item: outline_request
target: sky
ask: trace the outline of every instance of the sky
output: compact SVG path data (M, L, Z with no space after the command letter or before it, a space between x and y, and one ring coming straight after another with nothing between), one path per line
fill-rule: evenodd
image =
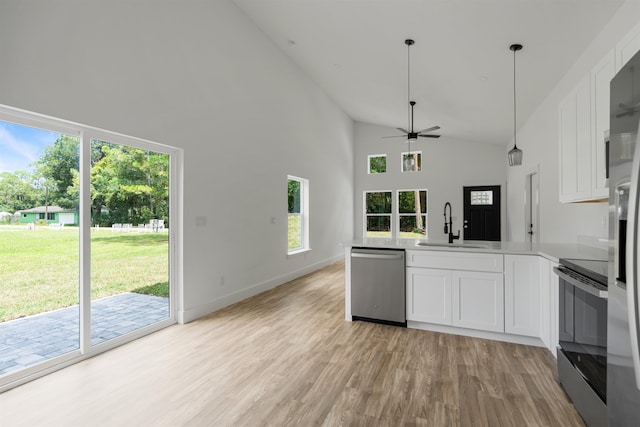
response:
M52 145L60 135L59 133L18 125L6 122L0 121L0 172L14 172L18 170L33 171L33 168L29 165L39 159L44 152L44 147L48 145Z

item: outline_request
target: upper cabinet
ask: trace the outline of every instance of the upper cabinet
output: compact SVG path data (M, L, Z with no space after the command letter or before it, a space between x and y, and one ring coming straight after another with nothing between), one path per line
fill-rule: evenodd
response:
M609 84L615 73L615 54L612 50L586 75L559 105L559 154L560 158L559 187L561 202L574 202L599 200L608 198L608 186L606 176L606 150L605 135L609 128Z
M587 75L559 105L559 145L560 167L559 179L560 191L560 201L565 202L587 200L592 196L591 132L590 85Z
M615 75L615 52L611 51L593 68L590 74L591 83L592 133L592 196L596 199L604 199L608 198L609 192L606 171L607 170L606 141L608 135L610 119L610 81Z
M599 201L607 199L609 194L606 172L607 168L606 138L609 128L610 81L624 64L640 50L640 23L594 66L588 75L584 77L559 105L559 201L564 202Z
M616 65L615 70L618 71L634 56L636 52L640 51L640 23L616 45Z

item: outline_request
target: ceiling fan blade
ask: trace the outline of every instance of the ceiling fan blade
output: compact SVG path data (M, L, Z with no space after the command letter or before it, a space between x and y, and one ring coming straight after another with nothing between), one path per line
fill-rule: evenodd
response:
M419 137L430 138L440 138L441 135L418 135Z
M398 130L406 134L410 133L406 130L402 128L395 128Z
M393 136L384 136L380 138L406 138L406 135L397 135Z
M440 129L440 127L436 125L436 126L431 127L426 129L424 129L416 133L426 133L434 131Z

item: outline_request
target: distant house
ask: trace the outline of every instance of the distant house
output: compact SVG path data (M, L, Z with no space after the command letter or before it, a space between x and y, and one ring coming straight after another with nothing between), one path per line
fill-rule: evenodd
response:
M20 216L19 223L34 223L43 220L50 224L79 225L79 216L77 210L73 209L67 209L56 206L40 206L34 208L18 211Z

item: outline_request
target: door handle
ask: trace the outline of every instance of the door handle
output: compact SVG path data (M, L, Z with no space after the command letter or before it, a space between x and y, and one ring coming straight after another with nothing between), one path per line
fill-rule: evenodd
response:
M640 203L638 192L640 188L640 151L638 146L640 143L640 134L635 143L635 153L633 157L627 215L626 262L626 275L628 316L633 365L635 373L636 387L640 390L640 339L639 335L640 331L639 319L638 276L638 262L636 258L638 247L638 218ZM638 122L637 129L640 124Z

